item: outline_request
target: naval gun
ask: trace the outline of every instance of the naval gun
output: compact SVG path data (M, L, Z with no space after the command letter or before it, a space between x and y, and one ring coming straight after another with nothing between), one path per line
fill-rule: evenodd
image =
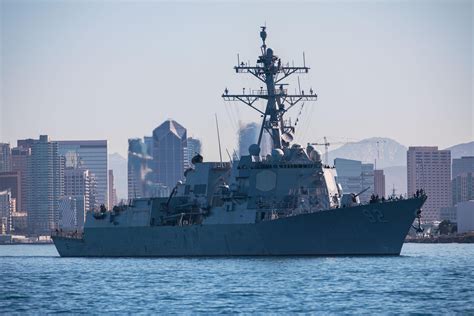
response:
M369 189L370 189L370 186L368 187L356 194L352 193L347 193L342 195L340 204L342 208L343 207L349 207L356 206L360 204L360 201L359 196L365 192Z

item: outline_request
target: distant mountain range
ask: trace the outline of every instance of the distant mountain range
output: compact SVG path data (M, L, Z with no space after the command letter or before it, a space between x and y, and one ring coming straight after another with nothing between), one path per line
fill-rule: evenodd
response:
M451 158L454 159L460 158L463 156L474 156L474 141L471 141L471 142L455 145L448 148L445 148L451 151Z
M390 166L397 166L406 165L406 155L407 147L390 138L373 137L356 142L347 143L336 149L329 152L329 164L332 165L335 158L342 158L358 160L367 163L375 163L376 160L378 169Z
M332 165L335 158L342 158L358 160L367 163L374 163L377 159L377 168L383 168L397 166L406 166L406 155L407 147L390 138L373 137L356 142L349 142L338 148L329 152L329 164ZM462 157L463 156L474 156L474 141L456 145L446 148L446 149L451 151L451 156L453 159Z
M118 198L119 200L128 198L127 197L127 159L123 157L117 153L112 153L114 154L109 154L108 159L109 169L112 169L114 174L114 183L117 193Z

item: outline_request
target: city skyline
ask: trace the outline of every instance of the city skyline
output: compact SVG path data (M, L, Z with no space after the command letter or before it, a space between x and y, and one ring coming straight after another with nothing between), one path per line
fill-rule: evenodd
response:
M226 86L234 90L258 85L257 81L234 79L231 65L236 63L238 52L244 61L256 54L258 43L255 38L265 6L257 3L249 13L246 23L226 23L220 13L235 10L237 17L242 9L236 4L207 4L127 3L39 3L2 1L1 5L2 27L2 95L0 141L14 144L16 140L48 133L53 140L72 139L109 139L109 153L117 152L126 157L127 139L147 134L149 128L170 117L179 121L202 140L205 159L218 160L217 138L215 133L214 112L220 118L222 146L230 151L236 148L238 121L251 122L257 119L250 110L235 104L224 104L219 98ZM472 4L460 1L449 5L443 2L387 3L301 3L298 15L312 15L312 19L292 18L283 25L281 21L289 6L281 3L270 7L266 22L269 29L268 43L285 62L289 56L300 56L305 51L307 65L313 69L309 79L301 78L302 87L315 89L319 96L317 103L304 107L306 121L301 122L295 139L302 144L329 135L359 139L375 136L386 136L397 140L407 146L423 144L444 148L473 140L472 114ZM178 75L178 69L187 69L187 76ZM327 113L338 112L334 119L327 119ZM119 22L125 19L130 22L124 29ZM324 15L336 16L337 24ZM439 133L439 126L450 133ZM363 125L356 123L362 120L371 122ZM180 97L185 92L194 98ZM165 16L171 12L175 14L173 18ZM15 124L20 116L23 124ZM289 116L296 118L297 110Z

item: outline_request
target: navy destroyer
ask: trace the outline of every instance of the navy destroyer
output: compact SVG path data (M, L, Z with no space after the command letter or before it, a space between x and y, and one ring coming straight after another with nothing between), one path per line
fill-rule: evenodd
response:
M222 96L226 100L238 100L260 113L262 120L258 141L249 147L249 154L229 162L206 162L199 153L192 160L192 166L184 174L185 180L177 183L168 198L139 198L131 200L129 204L98 212L88 212L83 232L73 233L57 231L51 235L60 255L65 257L78 256L110 257L125 256L265 256L294 255L399 255L405 238L415 219L420 217L421 208L427 197L422 194L408 199L398 198L385 201L375 200L365 204L361 204L357 192L345 192L336 180L336 170L322 163L321 154L309 144L305 148L294 142L295 125L284 117L297 103L317 100L316 94L311 88L308 94L301 90L292 94L284 82L290 75L307 73L310 69L304 64L300 67L283 63L266 44L266 28L262 27L260 34L262 42L261 53L255 65L238 61L234 71L253 75L264 84L260 89L234 94L226 88ZM263 133L268 133L271 139L272 149L270 154L261 155L261 145ZM255 104L260 99L267 103L263 111Z

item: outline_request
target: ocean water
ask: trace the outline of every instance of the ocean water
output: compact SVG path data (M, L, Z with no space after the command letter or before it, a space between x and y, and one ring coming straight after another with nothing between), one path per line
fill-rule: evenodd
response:
M232 312L253 313L331 313L335 314L372 313L423 313L444 314L449 313L474 314L474 244L404 244L401 257L279 257L257 258L186 258L148 259L128 258L111 259L85 258L60 258L53 245L0 245L0 313L105 313L228 313Z

